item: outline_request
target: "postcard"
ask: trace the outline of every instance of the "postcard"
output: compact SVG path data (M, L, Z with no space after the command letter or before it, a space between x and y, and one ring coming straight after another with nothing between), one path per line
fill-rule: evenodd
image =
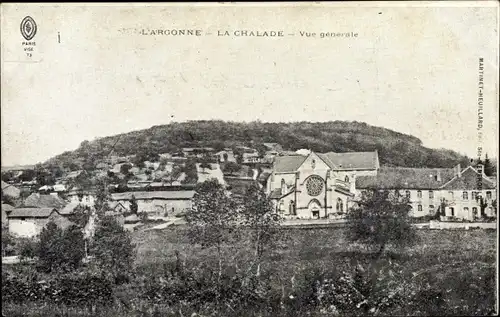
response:
M494 1L434 1L377 2L155 3L1 4L2 316L302 316L389 315L393 316L490 315L498 314L498 228L499 4Z

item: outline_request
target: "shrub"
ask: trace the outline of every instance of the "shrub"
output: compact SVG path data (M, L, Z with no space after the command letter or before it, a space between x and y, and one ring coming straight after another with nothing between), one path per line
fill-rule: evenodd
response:
M114 279L117 284L127 280L130 275L132 267L134 251L134 247L132 244L130 235L112 216L105 216L98 220L93 241L91 247L91 252L94 257L96 266L108 276Z
M88 271L79 271L50 277L46 279L42 279L38 274L15 274L2 272L2 302L12 302L16 303L35 302L44 302L54 304L63 304L73 306L80 306L100 303L103 304L111 302L113 293L110 281L101 276L92 273Z
M54 222L49 222L47 226L43 228L38 242L37 253L39 260L39 268L47 272L49 272L55 269L73 270L81 265L81 261L85 255L85 245L83 233L79 227L73 225L64 230L60 229Z
M399 247L403 247L414 244L418 238L415 227L411 223L411 218L409 214L410 206L407 198L399 196L397 189L395 194L388 191L379 191L375 190L364 194L358 204L359 207L351 210L347 215L348 230L346 231L346 235L349 240L353 242L359 242L371 247L378 248L376 257L380 257L383 252L386 245L391 244Z

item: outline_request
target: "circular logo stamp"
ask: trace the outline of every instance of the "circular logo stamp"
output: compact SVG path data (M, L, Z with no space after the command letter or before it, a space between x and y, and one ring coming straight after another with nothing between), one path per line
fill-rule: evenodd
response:
M33 18L29 16L26 16L22 21L20 27L21 33L26 40L29 41L34 37L37 31L37 26Z

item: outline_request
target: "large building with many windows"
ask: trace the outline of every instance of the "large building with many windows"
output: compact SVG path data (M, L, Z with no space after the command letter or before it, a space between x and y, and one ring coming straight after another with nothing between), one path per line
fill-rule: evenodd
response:
M356 177L377 175L377 171L379 167L378 152L324 153L310 152L307 156L301 155L277 156L274 161L272 172L267 180L266 188L278 211L287 218L313 219L339 216L346 213L355 195L355 185Z
M444 218L455 218L473 220L478 217L485 216L491 217L496 215L496 201L497 197L495 181L485 176L481 168L477 169L471 166L463 169L459 165L449 169L439 168L435 169L425 168L380 168L376 176L361 176L356 179L356 189L357 195L366 190L399 190L400 194L406 196L410 201L412 214L416 217L422 217L428 215L435 215L438 210Z

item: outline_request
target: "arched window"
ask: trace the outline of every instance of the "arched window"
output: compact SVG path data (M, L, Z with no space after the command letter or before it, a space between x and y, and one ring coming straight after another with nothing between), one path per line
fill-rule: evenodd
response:
M284 203L282 199L279 203L279 205L278 209L280 213L283 213L284 211Z
M408 189L405 193L406 194L406 198L411 198L411 193Z
M466 191L464 191L462 196L463 198L463 200L468 200L468 192Z
M429 212L432 213L434 212L434 207L435 209L434 205L429 205Z
M477 207L473 207L472 210L473 215L476 216L478 212L478 211Z
M422 211L423 209L422 210L422 205L418 205L418 211Z
M418 198L422 198L422 191L420 190L417 191L417 196Z
M432 190L429 190L429 199L433 199L434 198L434 194Z
M464 213L467 213L468 215L469 209L468 207L464 207L463 209Z
M487 191L486 193L486 197L487 199L491 199L492 197L492 192L491 191Z
M344 181L348 183L349 183L349 178L346 174Z
M295 204L293 200L291 202L290 200L289 207L289 214L292 215L296 215Z
M477 193L474 191L472 191L471 194L471 199L474 200L477 198Z
M338 198L337 200L336 207L336 211L339 212L343 212L343 202L341 198Z

